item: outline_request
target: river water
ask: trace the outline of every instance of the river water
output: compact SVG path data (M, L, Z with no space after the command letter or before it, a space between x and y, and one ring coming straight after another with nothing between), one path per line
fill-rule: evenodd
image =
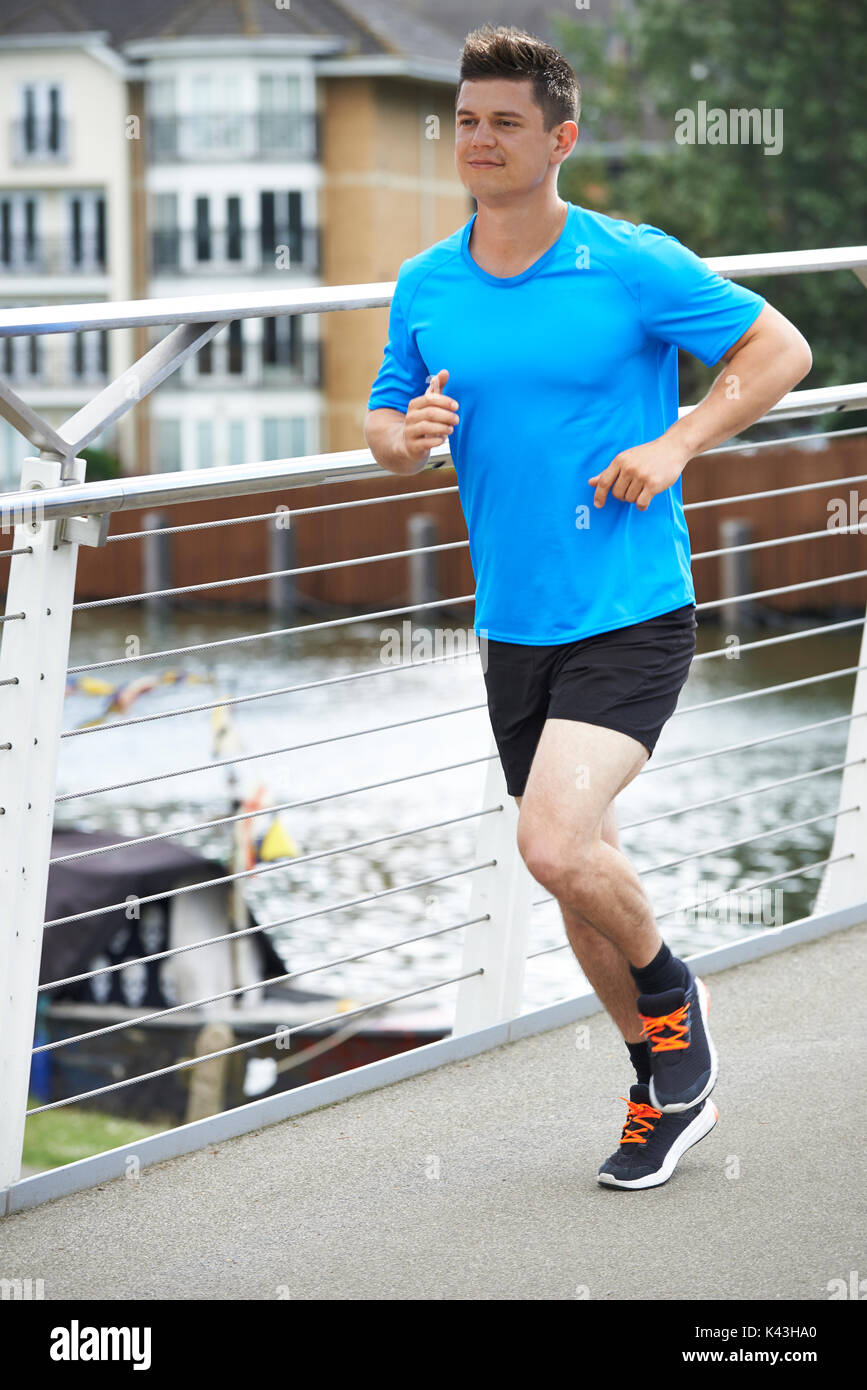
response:
M269 637L185 656L104 669L92 674L123 681L162 669L200 676L202 683L160 686L95 731L62 740L57 795L143 778L141 785L59 803L56 823L149 835L229 814L231 793L225 769L215 768L211 715L197 712L114 728L117 719L153 715L200 703L371 671L378 674L239 704L233 711L234 730L243 752L289 749L238 765L245 789L261 780L270 803L310 802L280 814L301 856L375 838L379 844L304 862L289 861L249 882L246 893L259 920L277 922L475 863L479 817L437 826L481 809L487 763L437 770L490 753L490 733L478 654L399 670L382 663L381 623ZM638 868L657 914L825 858L831 851L834 819L757 839L779 825L837 810L840 772L748 796L749 789L845 759L848 723L663 770L663 763L849 712L855 676L688 713L688 707L857 663L861 628L853 628L740 655L695 661L677 713L665 728L648 766L617 800L620 827L702 801L704 808L622 831L622 847ZM289 969L376 947L469 917L472 874L276 927L272 936ZM135 609L112 608L75 614L71 666L123 656L131 637L149 651L254 634L270 621L244 611L146 618ZM815 870L764 891L659 921L672 950L685 954L810 914L822 872ZM462 932L457 930L312 976L314 987L359 999L381 998L460 974ZM525 1009L549 1003L582 989L584 980L568 949L540 956L527 965ZM530 953L564 942L559 912L551 902L533 909ZM97 716L105 698L73 692L65 700L65 731ZM229 847L227 828L211 827L182 837L189 846L223 858ZM723 645L726 635L715 625L699 624L697 655ZM741 629L742 643L782 632ZM665 869L651 870L700 850L703 857ZM449 1006L455 986L434 995ZM203 769L169 777L177 768Z

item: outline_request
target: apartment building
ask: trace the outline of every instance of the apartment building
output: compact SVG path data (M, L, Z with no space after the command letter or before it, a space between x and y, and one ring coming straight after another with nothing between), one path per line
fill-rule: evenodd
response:
M0 44L0 303L4 307L132 298L131 212L127 144L122 134L127 105L124 61L102 36L83 31L75 34L1 35ZM0 339L0 374L32 407L56 424L78 411L130 358L130 333L91 332L74 335L16 337ZM17 487L20 460L33 450L5 421L0 420L0 488ZM119 448L132 437L128 424L97 443Z
M49 1L0 16L0 301L1 306L257 291L394 279L401 261L464 222L474 206L454 171L452 142L459 42L395 0L240 0L211 7L146 0L126 10L102 0ZM245 320L233 323L96 443L117 453L126 473L205 467L359 446L368 387L378 368L387 331L387 309ZM53 423L61 423L156 340L154 333L118 331L0 341L0 376ZM15 486L20 459L30 448L0 420L0 488Z

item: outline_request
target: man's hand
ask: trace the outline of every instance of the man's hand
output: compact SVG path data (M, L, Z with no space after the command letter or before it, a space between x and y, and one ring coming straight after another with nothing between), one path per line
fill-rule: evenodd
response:
M664 436L655 440L620 452L601 473L588 479L589 484L595 485L594 506L602 508L610 490L618 500L634 503L641 511L646 510L652 498L672 485L681 475L691 454L684 448Z
M448 370L443 369L431 377L428 388L424 395L410 401L406 414L404 428L404 445L408 457L416 462L424 461L432 449L438 446L451 435L455 426L459 423L457 402L441 394L449 375Z

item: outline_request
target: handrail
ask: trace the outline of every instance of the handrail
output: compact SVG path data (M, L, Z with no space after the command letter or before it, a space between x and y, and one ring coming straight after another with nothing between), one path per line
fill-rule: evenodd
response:
M64 484L60 486L0 494L0 514L4 527L31 520L35 514L46 520L128 511L150 506L169 506L188 502L279 490L285 487L328 484L375 476L394 478L394 474L382 468L366 448L203 470L201 474L188 470L170 474L154 474L103 481ZM762 418L769 420L867 407L867 381L858 383L786 393ZM425 473L451 457L447 443L432 449ZM696 406L680 407L680 418L690 413Z
M157 299L88 303L64 306L54 305L0 310L0 337L110 328L217 322L274 314L299 313L387 306L393 296L396 280L346 286L295 288L285 291L188 296ZM728 278L749 278L767 275L800 274L867 267L867 246L858 245L789 252L755 253L704 258L707 267Z

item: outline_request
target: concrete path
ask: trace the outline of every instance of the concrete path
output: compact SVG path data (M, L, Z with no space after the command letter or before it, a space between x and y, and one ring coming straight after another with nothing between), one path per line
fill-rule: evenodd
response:
M867 927L862 925L710 977L712 1031L721 1056L717 1129L686 1156L668 1185L642 1193L602 1189L594 1180L597 1166L618 1144L630 1071L625 1047L604 1014L390 1086L146 1170L138 1180L123 1179L53 1201L0 1222L0 1278L42 1278L47 1299L647 1299L828 1299L828 1282L867 1269L864 1241L865 1013L863 998Z

